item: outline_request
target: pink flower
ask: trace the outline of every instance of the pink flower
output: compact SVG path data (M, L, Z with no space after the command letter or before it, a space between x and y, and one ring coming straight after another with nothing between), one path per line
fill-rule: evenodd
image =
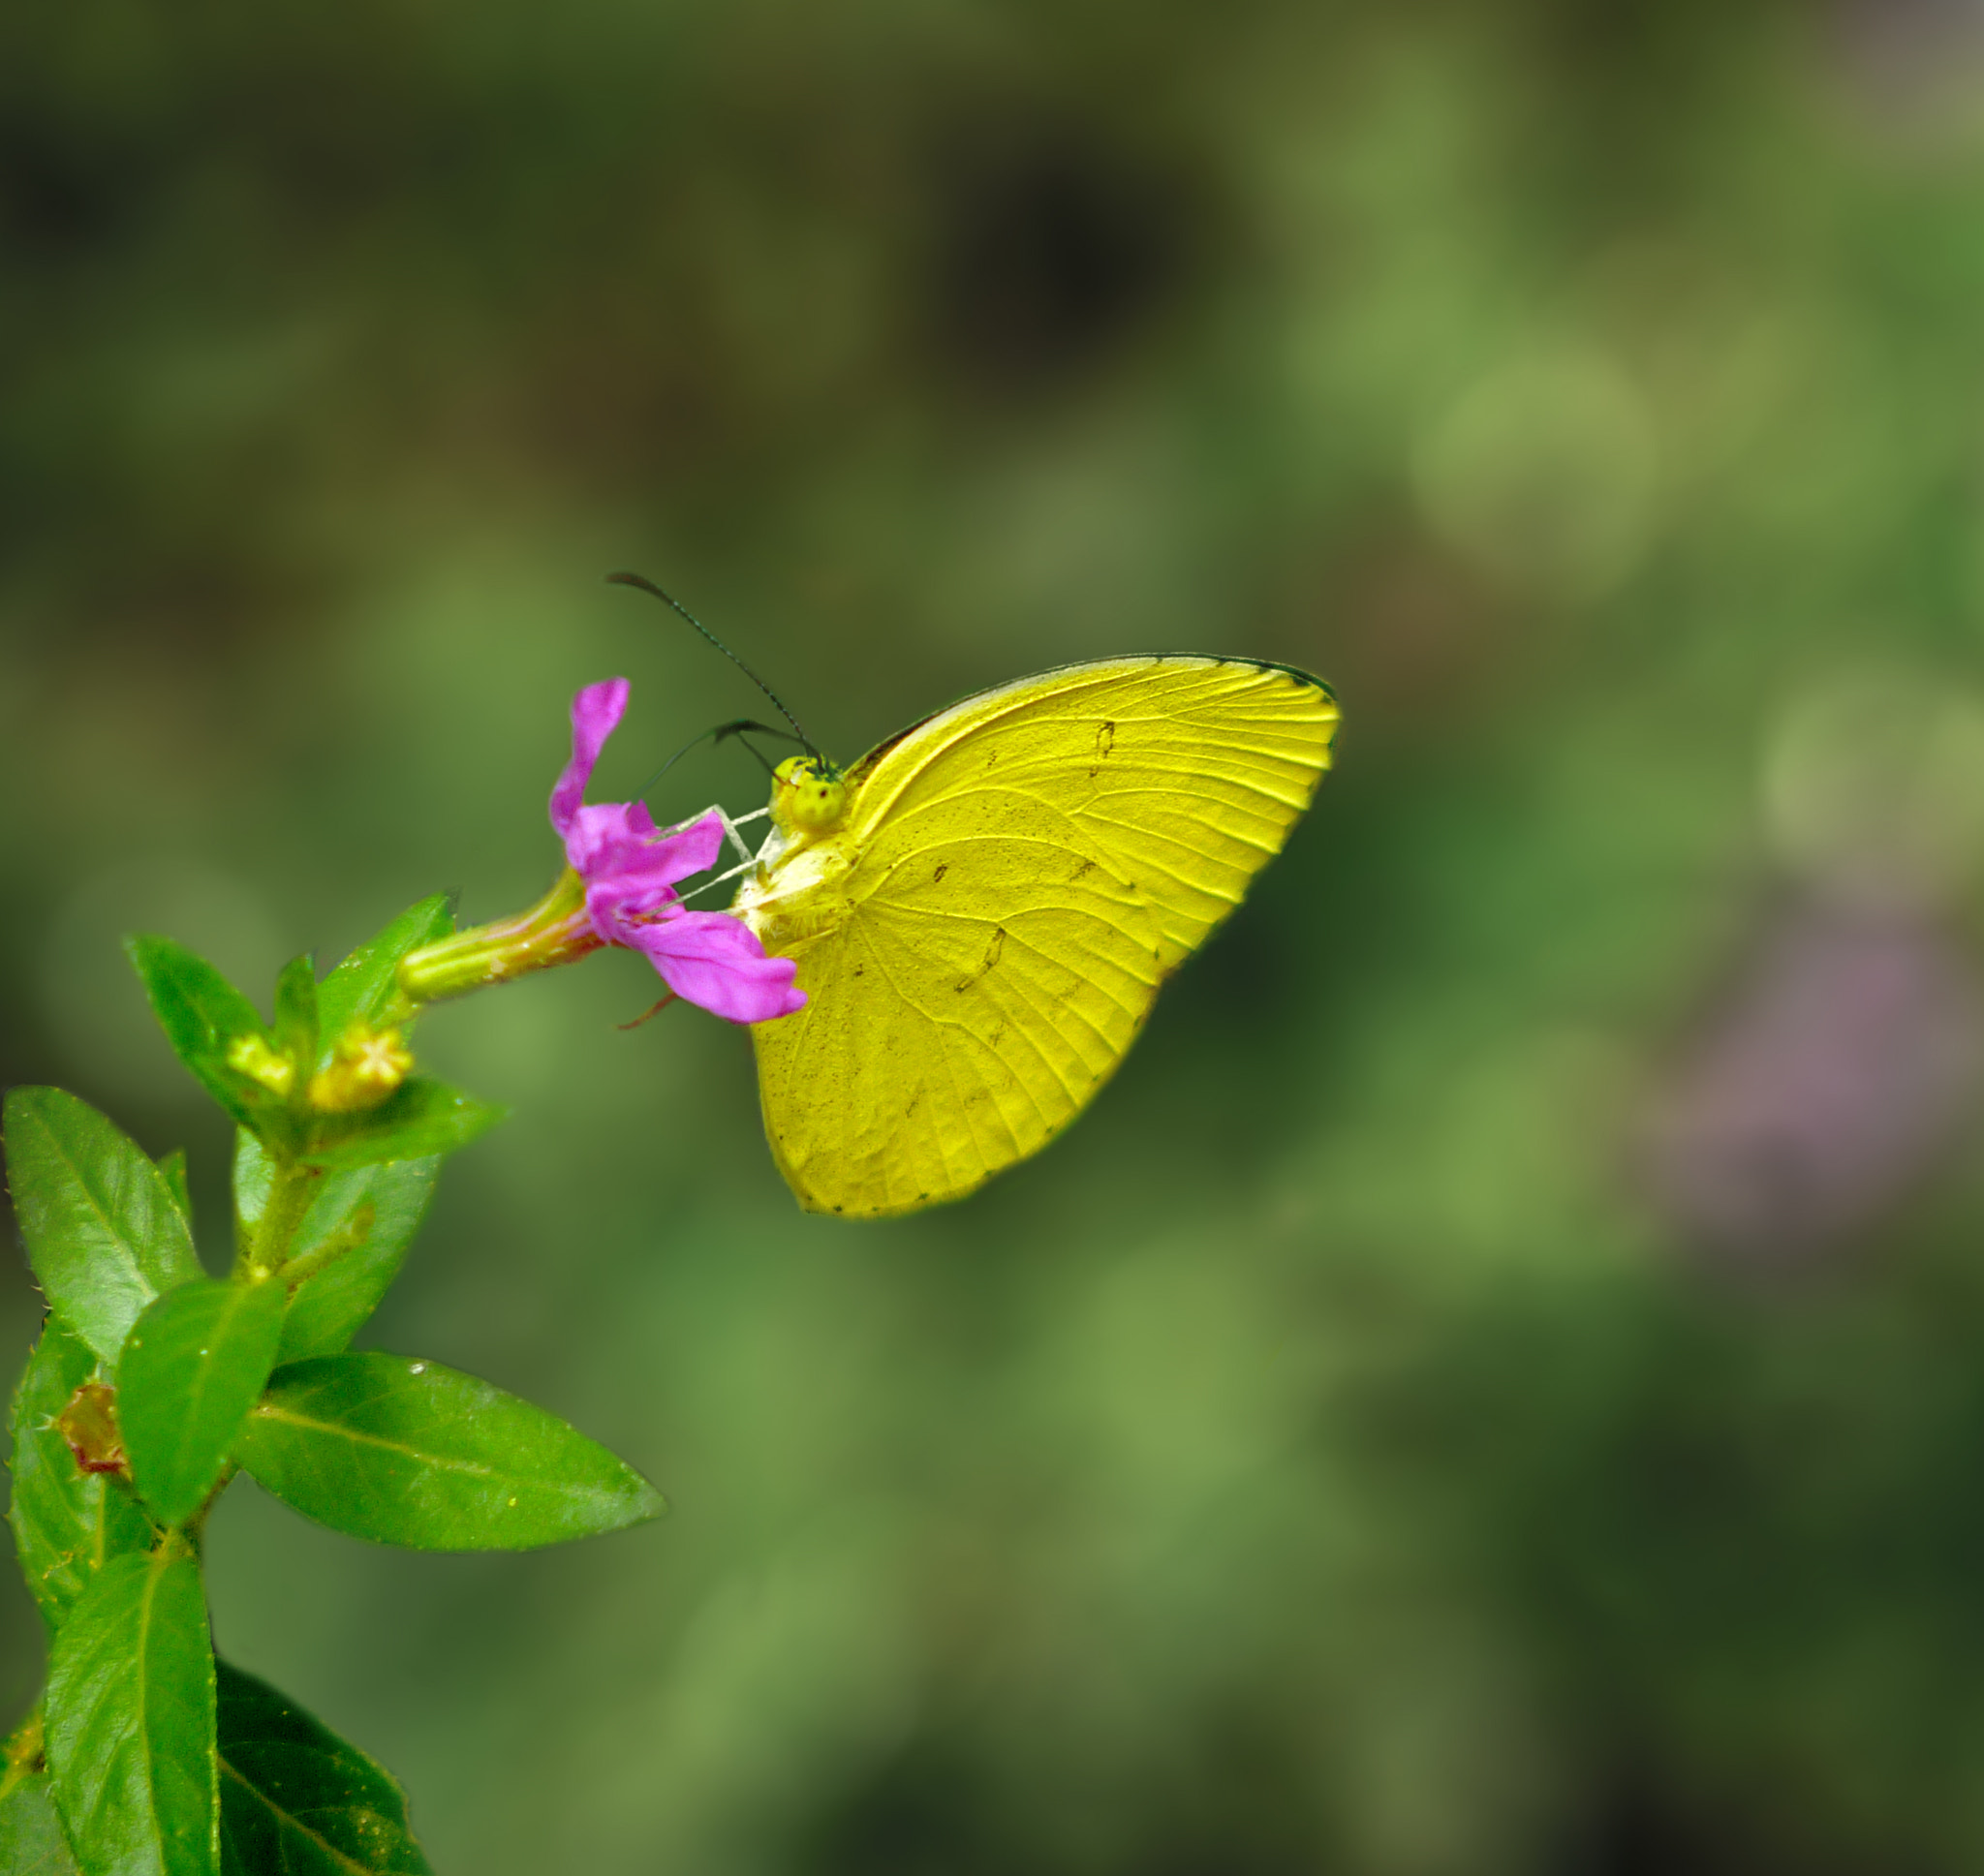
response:
M723 823L715 812L666 834L657 828L644 802L584 806L582 798L601 751L624 713L631 687L623 677L590 685L578 692L572 705L573 754L550 794L549 818L564 844L569 863L584 883L586 911L595 934L604 942L640 950L651 961L671 992L733 1022L754 1023L792 1013L805 1005L806 996L793 987L794 961L766 957L759 940L742 922L725 913L688 910L672 888L678 879L712 868L723 846Z

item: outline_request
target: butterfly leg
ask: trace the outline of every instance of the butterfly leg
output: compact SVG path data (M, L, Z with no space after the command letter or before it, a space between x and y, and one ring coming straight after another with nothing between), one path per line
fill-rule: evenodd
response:
M771 809L767 806L733 818L719 806L709 810L719 815L726 836L742 859L748 862L756 860L758 853L746 842L738 831L740 827L769 816Z
M754 856L720 874L713 875L699 884L682 891L680 897L686 903L710 890L756 869L758 862Z
M769 806L733 818L719 805L702 812L718 815L728 841L742 857L739 864L710 877L682 895L686 902L749 871L759 863L762 849L754 850L738 831L740 827L769 816ZM692 820L703 817L697 815Z
M745 861L755 860L759 856L738 831L740 827L770 815L769 806L733 817L720 805L713 805L675 823L665 831L673 834L714 814L719 818L726 839Z

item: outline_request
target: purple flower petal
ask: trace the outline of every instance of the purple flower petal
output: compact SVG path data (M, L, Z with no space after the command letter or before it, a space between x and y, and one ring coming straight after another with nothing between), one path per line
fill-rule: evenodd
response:
M723 849L724 832L722 816L712 810L697 821L686 825L656 842L652 850L668 856L666 863L672 870L666 876L670 880L710 869Z
M652 912L677 902L673 882L710 868L723 840L721 817L712 813L694 825L666 836L658 836L644 808L637 803L629 808L584 808L567 844L568 858L587 882L587 907L597 933L608 942L634 942L619 927L631 915ZM588 822L589 815L603 817L596 823ZM625 816L623 824L610 816Z
M655 831L651 815L643 803L578 806L571 815L564 837L568 861L581 876L590 878L609 873L632 861L654 837Z
M582 688L572 704L573 754L552 790L549 806L551 823L562 839L571 830L603 746L622 719L631 690L628 679L614 678Z
M792 986L797 965L790 959L766 957L758 939L740 920L724 913L680 911L630 928L626 939L647 955L672 992L729 1020L748 1024L790 1014L804 1006L807 996Z
M631 686L618 678L585 687L572 706L573 754L551 793L549 818L565 845L568 862L585 883L587 915L597 937L608 943L641 950L676 994L734 1022L751 1023L791 1013L805 1004L805 995L792 987L796 967L790 960L767 958L758 939L740 920L723 913L686 911L673 888L676 881L713 867L725 841L723 819L715 811L665 836L642 802L584 806L583 797L601 751L625 712Z

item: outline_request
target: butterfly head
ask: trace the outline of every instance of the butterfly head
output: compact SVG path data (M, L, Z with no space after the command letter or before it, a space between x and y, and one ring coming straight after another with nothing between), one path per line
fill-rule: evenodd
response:
M790 833L814 838L829 832L838 824L846 809L848 792L844 772L823 757L812 754L790 756L774 769L770 808L774 822Z

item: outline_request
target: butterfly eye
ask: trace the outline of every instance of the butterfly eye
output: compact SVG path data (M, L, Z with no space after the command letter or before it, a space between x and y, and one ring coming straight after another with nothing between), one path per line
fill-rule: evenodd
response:
M815 835L825 833L837 825L845 810L847 786L835 771L811 757L794 756L780 764L775 772L772 807L774 816L790 830Z

